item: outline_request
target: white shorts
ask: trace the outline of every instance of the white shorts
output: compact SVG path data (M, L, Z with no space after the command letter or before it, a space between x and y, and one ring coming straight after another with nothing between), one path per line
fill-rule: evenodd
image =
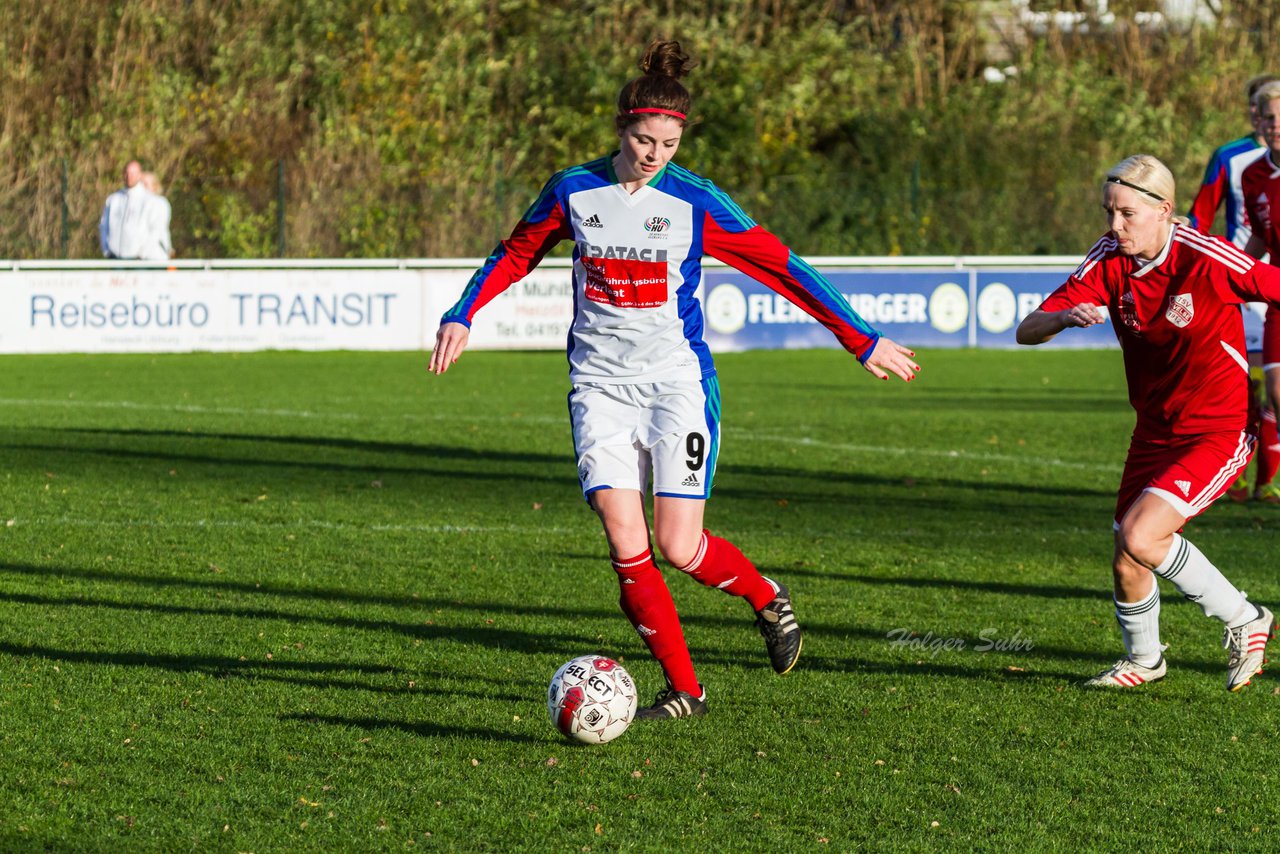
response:
M652 474L653 494L660 496L706 499L710 494L719 447L720 396L717 378L711 377L700 382L666 382L655 384L611 384L583 383L575 385L568 398L579 477L584 496L601 489L618 488L646 491Z
M1264 329L1264 322L1267 304L1250 302L1241 305L1243 322L1245 334L1246 352L1251 353L1263 353Z

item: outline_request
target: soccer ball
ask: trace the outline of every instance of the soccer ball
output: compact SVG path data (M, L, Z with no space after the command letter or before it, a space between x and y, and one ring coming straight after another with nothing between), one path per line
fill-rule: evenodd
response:
M637 710L638 696L634 681L621 665L607 657L589 655L575 658L561 666L552 678L548 691L548 710L552 724L566 737L590 744L601 744L618 737L628 728Z

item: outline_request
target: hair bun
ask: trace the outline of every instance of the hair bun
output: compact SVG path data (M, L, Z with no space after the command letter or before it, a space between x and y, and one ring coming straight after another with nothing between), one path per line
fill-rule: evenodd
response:
M641 71L647 75L659 75L678 79L684 76L694 67L695 63L681 47L678 41L667 41L655 40L648 47L640 63Z

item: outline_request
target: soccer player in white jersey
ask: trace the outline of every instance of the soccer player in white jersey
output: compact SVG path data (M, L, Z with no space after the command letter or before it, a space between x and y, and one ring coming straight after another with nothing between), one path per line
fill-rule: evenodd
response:
M1173 216L1174 180L1166 166L1151 155L1134 155L1108 171L1101 195L1110 230L1096 243L1077 270L1017 327L1018 343L1037 345L1072 327L1087 327L1103 321L1100 311L1107 311L1122 349L1130 401L1138 416L1119 488L1114 519L1115 541L1113 568L1115 607L1127 656L1087 683L1092 686L1130 688L1165 677L1166 668L1159 628L1160 596L1155 576L1163 577L1206 613L1225 623L1223 646L1228 650L1227 689L1239 691L1259 672L1276 623L1271 610L1250 602L1181 532L1186 522L1206 509L1247 465L1257 439L1247 431L1249 375L1239 303L1253 300L1280 306L1280 270L1251 257L1224 239L1202 235Z
M1207 164L1201 186L1188 212L1189 225L1204 234L1210 234L1219 207L1225 206L1225 239L1244 249L1251 236L1244 197L1243 174L1266 150L1255 96L1261 88L1277 79L1273 74L1259 74L1246 83L1247 106L1251 132L1216 148ZM1256 462L1257 473L1252 495L1256 499L1280 504L1280 492L1271 484L1280 462L1280 445L1273 406L1268 405L1263 375L1263 306L1253 304L1242 306L1246 327L1246 345L1251 368L1250 431L1259 434ZM1226 494L1232 500L1242 502L1251 499L1247 474L1243 471Z
M1261 156L1248 165L1240 178L1247 223L1251 233L1244 250L1255 257L1280 260L1280 223L1274 215L1276 200L1280 198L1280 81L1271 81L1260 87L1255 94L1255 111L1258 117L1258 128L1264 142ZM1274 309L1267 312L1263 332L1261 370L1264 376L1267 403L1260 416L1260 458L1253 498L1272 504L1280 504L1280 488L1272 481L1280 465L1280 436L1277 431L1276 410L1280 395L1280 317ZM1261 455L1264 449L1270 454L1264 467Z
M734 545L702 528L720 444L720 394L714 364L702 337L703 311L697 296L703 255L713 255L783 294L828 327L866 370L882 380L893 374L909 382L919 369L913 352L874 332L822 275L755 223L715 184L673 163L690 111L691 97L679 80L693 65L676 41L655 41L641 60L642 75L625 84L619 96L615 124L621 147L612 154L554 174L517 226L469 281L458 303L443 316L430 362L432 373L446 372L466 347L471 321L478 309L532 270L552 247L566 239L574 240L574 317L567 344L572 388L568 402L582 493L602 522L620 587L620 607L663 669L668 688L637 715L642 719L682 718L706 713L706 693L695 673L672 597L655 562L644 506L645 491L653 480L653 540L666 561L701 583L745 599L753 610L775 672L788 673L800 655L802 640L787 586L762 576Z

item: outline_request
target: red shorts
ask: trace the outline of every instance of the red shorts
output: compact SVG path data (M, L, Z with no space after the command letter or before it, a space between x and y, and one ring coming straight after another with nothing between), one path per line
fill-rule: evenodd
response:
M1117 498L1115 519L1118 524L1133 503L1145 492L1157 494L1188 519L1200 514L1228 489L1248 464L1256 444L1256 437L1247 431L1205 434L1159 440L1133 439L1129 450Z

